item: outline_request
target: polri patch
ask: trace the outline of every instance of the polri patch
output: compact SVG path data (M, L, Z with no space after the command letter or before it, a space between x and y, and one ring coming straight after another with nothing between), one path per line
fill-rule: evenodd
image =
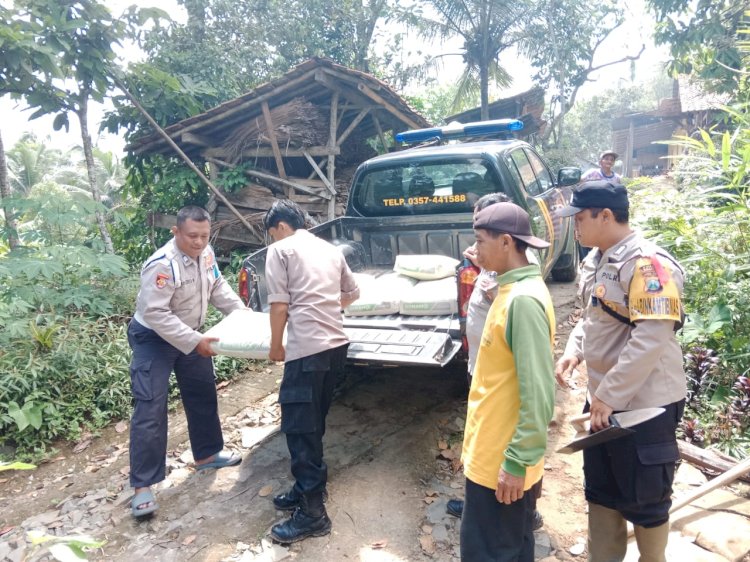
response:
M160 273L156 276L155 282L157 289L161 289L165 287L170 277L166 274Z
M606 288L604 284L599 284L595 289L595 296L600 299L602 299L606 294Z

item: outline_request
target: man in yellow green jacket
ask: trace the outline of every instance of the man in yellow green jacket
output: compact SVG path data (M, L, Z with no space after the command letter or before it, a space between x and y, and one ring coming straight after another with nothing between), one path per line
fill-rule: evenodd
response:
M550 244L532 235L528 213L513 203L498 203L478 212L474 219L477 259L482 268L497 272L498 294L490 309L482 336L469 396L462 457L466 479L465 501L461 529L461 559L466 562L531 562L534 558L533 518L536 492L543 474L548 425L553 415L555 386L553 362L553 345L555 325L553 304L538 266L530 265L526 257L526 247L545 248Z

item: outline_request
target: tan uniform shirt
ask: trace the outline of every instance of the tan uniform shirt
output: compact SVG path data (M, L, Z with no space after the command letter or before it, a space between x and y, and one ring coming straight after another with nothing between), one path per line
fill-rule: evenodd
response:
M224 279L216 263L214 252L210 246L204 250L197 261L182 253L172 239L145 262L141 272L141 284L136 303L135 320L144 326L153 330L166 341L184 353L190 353L204 336L198 331L204 324L209 301L225 315L245 305Z
M343 329L343 317L341 311L341 296L353 301L360 295L357 283L342 254L335 246L303 229L299 229L292 235L272 244L268 249L265 268L269 304L284 303L289 305L285 360L291 361L346 344L348 340Z
M586 361L589 392L616 410L625 410L666 405L686 397L686 378L683 368L682 352L674 333L675 321L680 319L683 272L676 260L664 250L633 233L602 254L599 250L593 250L584 262L581 273L580 296L584 305L584 315L574 329L567 343L566 352ZM635 323L633 327L613 317L602 309L603 304Z

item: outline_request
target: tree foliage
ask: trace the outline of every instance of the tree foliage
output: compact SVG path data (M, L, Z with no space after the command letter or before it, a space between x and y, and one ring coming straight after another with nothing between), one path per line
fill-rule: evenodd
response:
M114 18L106 7L95 0L14 0L14 12L4 12L14 33L7 41L11 44L9 51L0 55L0 71L11 78L7 92L22 98L34 110L31 119L51 113L56 114L54 121L55 131L68 126L69 112L73 112L79 119L82 143L89 178L88 186L95 201L101 203L101 195L96 184L91 139L88 128L88 106L90 99L102 102L110 86L111 65L115 58L114 47L124 35L125 23ZM105 215L96 210L96 219L106 252L114 253ZM50 63L57 66L56 72L48 68Z
M600 94L576 103L566 119L566 134L559 147L573 154L577 158L596 165L601 149L609 148L612 141L612 132L611 125L612 119L630 113L651 110L658 106L660 99L671 96L672 81L663 75L657 75L643 84L634 84L607 89Z
M670 141L684 150L677 163L674 175L678 181L679 189L658 190L647 184L644 189L631 188L638 210L637 219L650 235L679 259L686 270L685 304L689 319L681 333L681 339L686 350L686 363L689 385L689 398L682 428L685 437L699 444L716 447L738 458L746 457L750 452L750 378L750 240L750 121L745 103L723 109L726 125L722 130L699 130L699 134Z
M640 53L629 54L624 57L611 57L603 64L594 65L594 58L609 35L623 23L623 13L618 3L611 0L594 4L580 0L540 0L534 20L526 29L523 50L536 70L534 81L552 93L549 109L549 123L541 140L546 147L553 146L559 148L564 134L563 130L565 117L574 106L579 89L586 83L593 72L614 64L639 57Z
M748 76L737 71L747 67L748 52L741 49L742 35L739 30L748 27L747 3L733 0L647 0L647 4L657 21L655 39L658 44L669 45L672 59L668 68L673 75L692 74L705 81L706 85L714 91L748 95Z
M464 70L459 80L454 108L479 94L482 119L488 119L489 87L491 82L499 86L510 86L513 77L499 64L499 55L520 40L522 28L534 9L531 2L511 0L426 0L418 25L423 35L431 39L447 39L455 36L463 42L459 53L440 54L439 57L458 55L463 59ZM434 12L433 16L427 8Z

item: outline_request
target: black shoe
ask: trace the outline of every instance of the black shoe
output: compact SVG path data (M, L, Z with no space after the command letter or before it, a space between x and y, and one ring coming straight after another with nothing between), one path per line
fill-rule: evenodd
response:
M294 486L289 491L275 496L273 499L273 503L276 509L283 511L292 511L301 505L302 495ZM328 498L327 490L323 490L323 501L326 502Z
M326 535L330 533L332 524L324 509L320 516L309 515L301 507L296 509L291 517L284 522L274 525L271 530L271 537L276 541L282 544L289 544L310 537L317 537Z
M542 516L539 511L535 510L533 518L533 530L535 531L543 527L544 523L543 517Z
M464 506L464 500L452 499L447 502L446 509L447 513L456 517L461 518Z

